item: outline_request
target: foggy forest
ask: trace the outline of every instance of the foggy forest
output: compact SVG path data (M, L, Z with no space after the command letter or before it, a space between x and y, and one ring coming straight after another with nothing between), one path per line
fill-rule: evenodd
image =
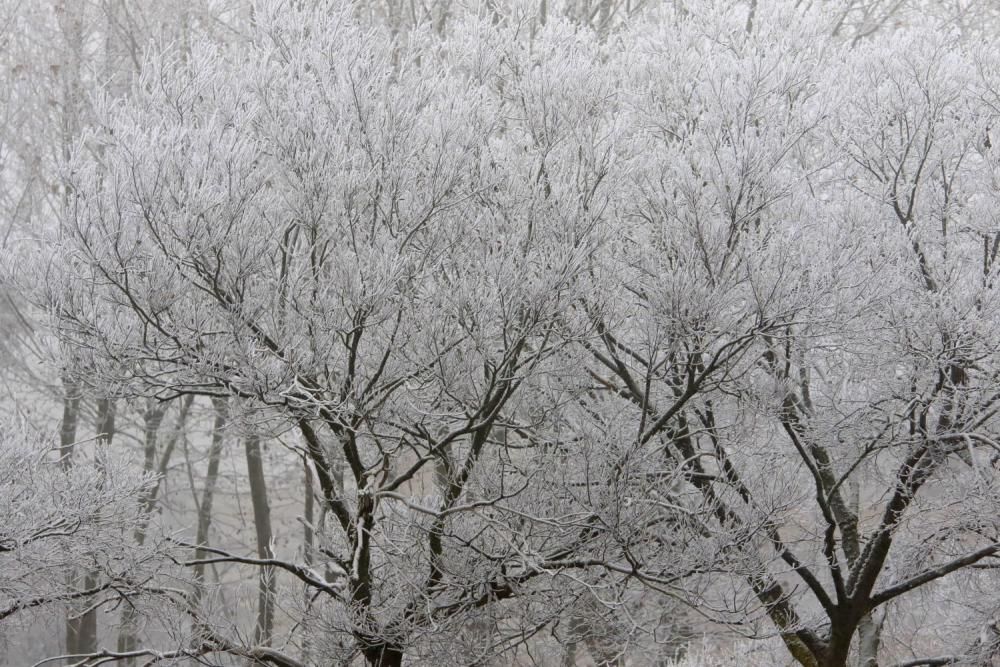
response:
M913 667L1000 666L1000 3L996 0L0 0L0 664L13 667L184 666L253 667Z

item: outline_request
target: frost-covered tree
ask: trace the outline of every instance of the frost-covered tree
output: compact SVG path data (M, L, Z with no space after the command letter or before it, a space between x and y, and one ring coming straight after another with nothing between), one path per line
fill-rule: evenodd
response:
M731 22L693 18L641 49L649 70L630 68L639 81L636 127L647 128L644 154L629 171L636 188L621 223L630 233L618 256L630 256L616 309L602 311L594 374L611 404L600 416L608 435L626 432L617 481L637 509L621 514L620 540L630 556L619 564L654 587L700 602L699 610L719 620L768 621L802 665L877 665L882 655L935 659L937 664L988 662L996 653L995 602L983 595L948 604L940 622L962 618L948 633L910 640L892 634L893 621L955 586L982 587L997 552L996 402L998 395L994 309L994 216L979 207L996 197L991 127L995 122L994 52L964 47L953 39L919 30L853 46L822 38L823 21L785 23L772 15L749 37ZM668 54L677 75L665 75L654 44ZM717 573L710 585L696 573Z
M28 616L72 600L85 600L87 605L100 605L104 599L118 599L140 594L154 571L164 562L162 550L152 547L137 547L132 540L133 527L143 520L143 509L135 499L153 485L153 478L142 474L120 456L101 448L71 467L60 458L57 442L15 422L4 422L0 454L0 513L3 517L0 540L0 621L5 625L27 621ZM65 575L84 565L99 575L95 585L81 589Z
M305 544L297 555L277 554L266 544L253 557L209 543L204 530L182 564L202 572L210 564L235 563L279 572L278 584L260 589L280 600L290 622L242 630L198 594L189 603L185 655L227 653L281 665L360 661L375 665L432 662L480 664L547 636L608 665L645 652L671 657L663 626L686 624L663 599L679 601L710 622L754 636L776 635L796 661L808 667L989 661L996 650L995 601L985 592L997 552L996 405L1000 392L994 307L997 232L990 205L995 197L996 52L918 28L848 40L831 27L836 15L779 3L751 3L752 15L692 6L647 12L608 29L576 14L536 21L500 9L428 24L375 24L349 4L270 2L257 6L245 42L203 41L150 58L131 98L97 101L99 123L67 165L69 201L63 236L38 252L44 306L74 362L72 381L110 396L211 396L247 441L278 437L303 462L309 481ZM948 637L908 634L908 623L937 609L962 625Z
M606 176L615 154L598 143L610 129L613 80L577 68L600 53L595 37L555 24L543 59L525 49L515 32L474 18L447 43L415 31L403 49L386 30L362 26L339 4L302 9L275 4L258 8L255 34L247 48L199 44L181 61L168 54L150 63L132 100L107 104L103 129L87 140L86 152L70 168L74 203L48 289L62 340L76 351L81 380L117 393L164 399L191 393L234 398L233 413L248 432L296 434L329 519L317 528L317 548L331 567L325 577L287 563L283 567L320 596L310 602L311 649L346 661L359 654L373 664L399 664L405 652L434 656L474 619L498 628L473 650L487 657L523 640L558 615L562 590L527 554L565 555L590 538L588 528L529 531L526 544L512 542L508 524L529 513L545 479L528 463L556 445L544 433L554 428L560 408L580 390L569 347L593 328L585 319L566 316L593 281L587 268L605 236L603 213L614 181ZM490 617L496 604L515 597L522 608L509 627ZM210 560L239 559L216 550Z

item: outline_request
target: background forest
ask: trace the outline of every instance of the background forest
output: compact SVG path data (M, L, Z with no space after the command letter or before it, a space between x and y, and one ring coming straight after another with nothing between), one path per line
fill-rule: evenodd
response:
M1000 4L981 0L0 0L0 664L25 666L170 665L529 665L894 667L1000 665Z

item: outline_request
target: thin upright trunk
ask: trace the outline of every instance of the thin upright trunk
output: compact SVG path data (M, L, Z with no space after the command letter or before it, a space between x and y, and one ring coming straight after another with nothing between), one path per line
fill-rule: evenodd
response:
M189 395L182 401L180 409L169 437L166 441L159 459L159 463L155 469L157 477L153 487L144 497L142 502L143 512L143 522L136 528L135 539L141 545L145 542L148 523L155 508L159 497L159 493L165 481L170 461L178 440L185 435L186 424L194 401L194 395Z
M273 558L270 513L259 438L253 434L244 439L251 497L256 535L258 557L264 559ZM268 645L271 640L273 625L273 607L276 583L274 569L268 566L260 568L258 604L258 617L255 633L255 641L259 644Z
M314 521L315 509L314 486L312 476L312 472L307 462L304 466L305 495L304 504L304 560L307 566L312 567L314 560Z
M80 396L78 386L70 380L64 377L63 382L64 393L63 400L63 413L60 428L60 464L65 469L69 469L72 465L72 459L74 451L79 421ZM77 628L72 619L74 608L71 604L67 609L65 633L66 654L72 654L78 653ZM68 583L71 587L75 586L75 573L71 571L67 573Z
M158 404L154 399L149 399L143 416L144 422L144 472L149 473L155 472L158 438L158 434L167 406Z
M151 473L155 471L158 433L166 408L160 405L152 399L147 399L146 409L143 416L144 422L144 473ZM126 604L122 610L121 621L117 643L118 652L132 652L137 646L138 615L133 604ZM145 539L145 525L141 525L135 529L135 537L137 544L142 545ZM126 658L122 663L127 667L136 663L135 658ZM145 497L139 503L145 506ZM152 493L151 489L148 494Z
M88 609L84 606L84 611L71 613L67 623L67 647L71 652L81 654L94 653L98 651L98 618L96 609ZM115 404L109 399L105 398L98 400L95 429L98 448L110 446L115 432ZM94 572L86 572L82 585L84 589L92 589L99 585L99 575ZM85 601L83 605L88 605L89 601Z
M224 439L224 432L228 419L228 402L224 399L216 398L212 400L215 413L208 463L201 501L198 507L198 513L195 543L198 547L195 554L195 560L202 560L208 556L200 547L207 545L212 516L212 509ZM204 564L199 563L194 565L193 572L195 583L193 598L193 606L197 607L202 595L204 584Z
M313 475L308 461L304 461L304 484L305 488L304 509L304 532L303 536L304 544L303 560L307 568L312 568L315 561L314 551L315 547L314 521L315 517L315 505ZM312 646L309 640L309 611L312 595L310 587L306 586L303 591L306 613L303 619L303 629L304 633L302 645L303 658L307 663L311 656Z
M78 385L64 377L63 382L64 393L63 404L63 412L60 430L60 461L63 468L68 469L72 464L72 458L77 437L79 418L80 395Z
M83 78L79 75L84 41L83 23L79 11L72 11L65 0L59 0L53 4L52 10L62 34L66 56L56 59L56 64L52 70L62 89L59 119L59 141L62 158L67 162L80 134L83 96L81 90ZM80 386L64 377L63 382L65 392L60 437L60 453L62 466L67 469L71 466L79 422ZM87 619L78 616L81 604L70 604L67 608L65 635L67 654L85 653L91 645L96 647L96 636L90 637L91 623L96 623L96 618L91 613ZM58 195L59 207L58 215L64 220L69 219L70 205L70 190L67 184L57 180L49 184L52 192ZM71 570L66 573L70 589L76 586L77 573ZM90 577L84 577L83 586L88 586ZM60 237L64 229L60 225Z
M139 500L143 510L141 522L135 529L134 536L136 543L141 546L146 541L149 518L155 506L161 485L165 476L174 447L184 428L194 395L184 397L170 437L166 442L158 464L156 458L159 441L159 433L167 406L159 404L152 399L147 402L147 408L144 415L144 472L157 474L155 485ZM138 615L135 607L127 603L122 610L121 623L117 645L117 651L124 653L134 651L138 646L137 636L138 630ZM122 663L127 666L136 664L136 658L126 658Z

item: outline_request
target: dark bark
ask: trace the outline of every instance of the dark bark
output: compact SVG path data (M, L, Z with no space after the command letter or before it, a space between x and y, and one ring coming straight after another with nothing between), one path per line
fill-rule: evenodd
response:
M304 544L304 563L311 568L314 562L315 536L314 530L315 526L315 508L314 485L312 472L310 467L307 462L304 465L304 483L305 487L304 510L304 532L303 536Z
M72 463L72 457L76 441L79 418L80 395L78 386L69 379L63 378L64 393L63 404L63 412L60 430L60 459L63 467L68 468Z
M110 446L115 433L115 423L116 413L114 401L106 398L98 400L97 405L96 426L95 430L98 445Z
M305 487L303 533L304 550L303 557L306 568L312 568L315 561L315 505L313 476L308 461L304 461L304 483ZM303 619L303 627L305 631L303 636L302 649L303 658L308 661L311 655L312 649L307 626L308 616ZM306 609L310 608L313 595L309 586L303 588L304 604Z
M211 526L213 502L224 439L224 432L228 418L228 405L226 400L217 398L212 400L215 413L208 463L201 501L198 507L198 518L195 542L199 547L207 544L209 531ZM200 600L204 583L204 564L195 564L193 573L196 583L193 598L195 608ZM199 548L195 554L195 560L203 560L207 554Z
M397 647L383 644L364 648L363 654L368 665L372 667L401 667L403 660L403 650Z
M269 559L274 557L271 545L273 536L270 518L270 512L259 437L252 435L245 438L245 448L256 535L258 558ZM264 565L260 570L260 576L258 602L258 617L255 632L255 640L258 644L269 645L272 637L275 589L276 584L274 567Z
M144 416L144 473L150 473L154 471L156 463L158 433L166 409L166 405L161 405L152 399L147 399L147 404ZM117 644L117 650L121 653L128 653L137 649L137 641L136 637L138 618L135 607L130 604L126 604L122 611L121 622ZM145 539L145 524L136 528L135 535L137 543L141 545ZM136 663L135 657L130 657L123 660L123 664L127 667ZM145 506L145 497L140 502Z
M64 390L62 419L60 429L60 462L63 468L67 469L71 466L77 434L80 402L79 388L70 380L63 378L63 384ZM71 654L78 653L78 629L72 618L74 609L71 604L67 609L67 615L65 633L66 653ZM69 572L67 576L70 587L75 589L73 572Z
M71 612L67 621L66 632L67 649L72 653L95 653L98 649L98 621L97 610L84 607L83 611ZM115 432L115 406L112 400L105 398L97 400L97 406L95 429L98 447L106 447L110 445ZM92 589L100 586L99 574L92 572L87 572L83 577L82 589Z
M148 399L146 409L143 416L144 426L144 472L150 473L155 470L159 431L166 409L166 404L160 404L152 399Z

